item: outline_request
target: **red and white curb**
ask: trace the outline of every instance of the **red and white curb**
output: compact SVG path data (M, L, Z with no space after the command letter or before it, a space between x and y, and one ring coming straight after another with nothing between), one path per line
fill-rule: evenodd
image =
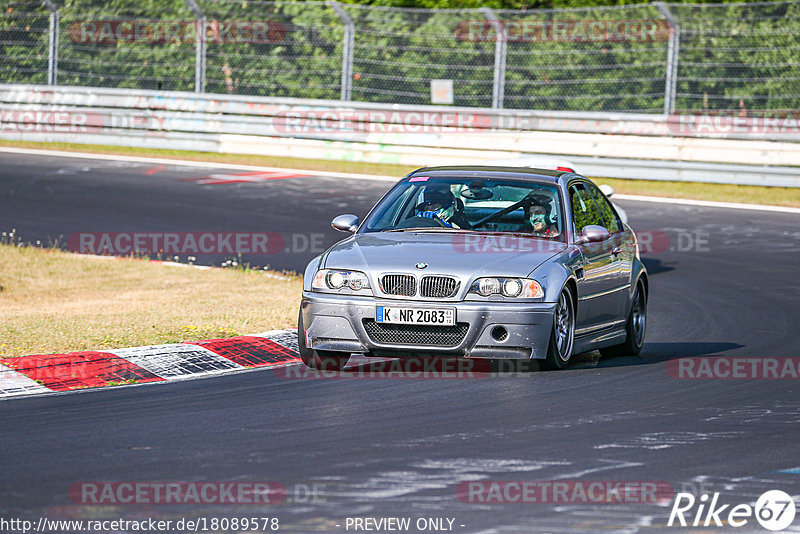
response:
M282 366L299 362L296 330L274 330L258 334L186 343L148 346L101 351L85 351L62 354L37 355L0 359L0 399L14 397L139 383L171 381L239 371L254 368Z

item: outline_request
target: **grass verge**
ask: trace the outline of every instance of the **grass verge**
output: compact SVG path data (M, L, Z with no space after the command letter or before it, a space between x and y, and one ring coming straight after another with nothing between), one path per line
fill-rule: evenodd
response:
M305 159L299 158L240 155L176 150L168 150L69 143L43 143L0 140L0 146L27 148L61 150L76 152L158 157L164 158L289 168L319 171L346 172L400 177L417 168L401 165L365 163L361 162ZM691 182L616 179L594 177L595 182L610 184L618 193L714 201L800 207L800 188L753 186Z
M141 259L103 259L29 246L0 243L0 350L0 357L96 350L227 337L295 326L302 285L301 277L282 273L280 277L265 276L263 271L239 268L198 269L174 267Z

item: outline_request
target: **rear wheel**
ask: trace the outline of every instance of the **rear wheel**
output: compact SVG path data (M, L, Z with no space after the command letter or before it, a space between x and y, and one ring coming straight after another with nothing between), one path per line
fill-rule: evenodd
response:
M611 347L600 349L601 355L605 357L611 356L630 355L638 355L642 348L645 334L647 311L647 301L645 292L643 282L639 281L633 298L631 310L626 325L626 339L624 343Z
M569 287L564 287L560 295L554 312L553 325L546 358L544 365L544 369L555 370L564 369L569 365L574 344L575 314L572 292Z
M306 344L305 333L302 318L302 312L300 312L298 319L298 343L300 356L303 363L309 368L324 371L341 371L349 361L351 355L340 352L328 351L318 351L307 348Z

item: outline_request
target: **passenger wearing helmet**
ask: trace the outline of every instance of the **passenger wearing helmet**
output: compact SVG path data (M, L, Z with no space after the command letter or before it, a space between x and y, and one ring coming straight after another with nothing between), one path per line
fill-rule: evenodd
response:
M542 195L534 195L530 204L525 205L525 224L535 236L551 238L559 236L559 231L558 227L551 216L551 204L550 199Z
M463 211L459 209L459 202L454 196L448 187L441 188L429 187L425 187L422 202L416 206L416 215L420 217L428 218L436 220L442 223L445 227L454 228L468 228L469 224L464 216Z

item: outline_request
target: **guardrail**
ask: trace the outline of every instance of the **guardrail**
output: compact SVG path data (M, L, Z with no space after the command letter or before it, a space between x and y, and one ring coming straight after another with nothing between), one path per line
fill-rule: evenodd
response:
M0 85L0 139L69 142L280 156L403 164L411 166L472 163L539 153L559 155L576 162L587 174L599 176L800 187L800 126L764 124L753 118L667 117L660 115L610 113L522 112L431 106L406 106L333 101L94 88Z

